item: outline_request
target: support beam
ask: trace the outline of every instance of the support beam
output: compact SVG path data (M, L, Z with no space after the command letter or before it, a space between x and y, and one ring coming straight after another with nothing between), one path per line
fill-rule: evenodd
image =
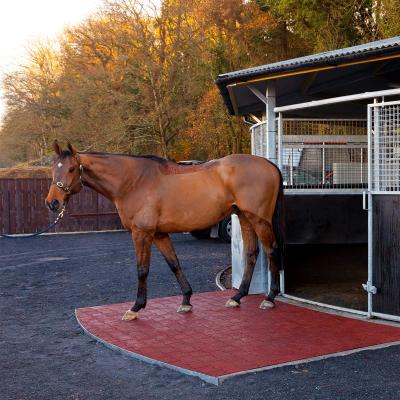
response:
M239 112L237 104L235 95L233 89L234 86L236 86L236 84L230 84L232 85L227 85L227 88L231 102L235 115L239 115Z
M267 83L266 94L266 109L267 131L267 154L264 156L273 162L277 164L276 143L276 138L277 134L275 116L276 98L275 81L270 81Z
M251 113L250 112L249 117L251 117L254 121L255 119L256 123L260 123L262 122L258 117Z
M248 86L247 86L249 90L265 104L267 104L268 100L266 96L265 96L256 88L250 85Z

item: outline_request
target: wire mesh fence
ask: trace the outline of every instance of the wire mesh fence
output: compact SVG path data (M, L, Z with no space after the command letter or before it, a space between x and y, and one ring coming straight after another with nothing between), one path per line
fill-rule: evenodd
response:
M267 158L268 150L268 143L267 126L266 122L262 122L253 126L251 129L251 146L252 154L258 156Z
M367 120L363 119L329 119L282 119L279 129L279 143L278 147L279 159L286 189L300 190L313 189L325 190L342 189L362 189L368 186L368 165Z
M372 110L370 114L370 129L372 133L371 142L371 160L370 164L371 172L371 188L373 191L388 192L400 191L400 101L383 104L375 104L370 106Z

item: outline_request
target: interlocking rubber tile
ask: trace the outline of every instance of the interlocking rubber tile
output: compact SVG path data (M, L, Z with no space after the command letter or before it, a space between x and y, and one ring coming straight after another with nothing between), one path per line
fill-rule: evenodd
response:
M224 306L226 300L233 295L232 291L195 294L192 298L193 311L184 315L176 312L181 300L180 296L149 300L145 310L139 312L139 320L122 322L121 318L125 311L131 307L132 303L116 304L76 309L76 316L79 323L86 332L108 346L149 362L160 364L200 378L215 384L233 375L311 359L386 344L393 344L400 341L400 328L326 313L278 301L275 309L263 310L257 308L263 297L259 294L246 297L239 308L229 309Z

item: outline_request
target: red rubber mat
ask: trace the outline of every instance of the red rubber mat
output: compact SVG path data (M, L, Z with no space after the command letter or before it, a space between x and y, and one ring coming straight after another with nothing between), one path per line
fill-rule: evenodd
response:
M209 382L216 384L230 376L259 369L265 369L284 364L358 349L400 341L400 328L320 312L278 301L275 309L263 310L257 308L263 297L259 295L249 296L243 300L240 308L228 309L224 307L225 301L233 294L229 291L195 294L192 299L193 311L187 314L180 314L176 312L181 300L180 296L155 299L149 301L145 310L140 312L140 319L133 321L122 321L121 317L132 303L116 304L76 309L76 315L79 323L86 332L110 347L130 354L135 357L172 368L188 374L195 375Z

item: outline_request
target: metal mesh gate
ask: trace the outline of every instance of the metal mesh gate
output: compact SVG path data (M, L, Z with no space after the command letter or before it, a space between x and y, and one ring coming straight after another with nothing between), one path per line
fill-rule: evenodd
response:
M400 240L400 107L400 101L373 103L368 106L369 133L368 137L369 143L369 170L370 184L368 194L368 240L369 244L368 251L368 280L365 288L368 293L368 311L370 315L400 321L400 253L398 244Z
M372 134L370 139L371 155L371 190L375 192L395 192L400 191L400 101L387 103L375 104L369 105L369 111L370 131Z
M367 119L280 119L278 126L278 157L283 176L286 189L301 190L314 189L312 190L359 189L366 188L368 183L367 152Z

